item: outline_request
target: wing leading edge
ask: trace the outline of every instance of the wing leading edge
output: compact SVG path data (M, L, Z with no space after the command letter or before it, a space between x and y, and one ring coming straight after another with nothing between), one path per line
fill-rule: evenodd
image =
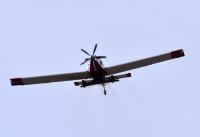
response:
M16 78L10 79L11 85L13 86L22 85L39 84L45 83L58 82L65 81L76 80L85 79L87 76L87 78L91 78L88 71L84 72L78 72L74 73L58 74L54 75L40 76L34 77L20 78Z
M114 66L106 68L106 70L108 73L110 75L126 71L139 68L150 65L161 62L177 58L185 56L184 51L185 50L181 49L179 50L178 50L168 53L152 57L140 60L127 63Z
M165 61L181 57L185 56L183 49L179 50L164 54L148 58L140 60L127 63L110 67L106 68L105 69L109 75L110 75L126 71L130 70L135 69L146 66ZM78 80L87 78L91 78L91 77L88 71L83 72L70 73L53 75L42 76L32 77L20 78L16 78L10 79L11 84L12 86L23 85L38 84L55 82L68 81Z

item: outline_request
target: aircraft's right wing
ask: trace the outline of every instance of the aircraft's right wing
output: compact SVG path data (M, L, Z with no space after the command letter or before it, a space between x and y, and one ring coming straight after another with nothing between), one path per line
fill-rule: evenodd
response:
M126 71L139 68L150 65L161 62L177 58L185 56L184 52L181 48L181 50L174 51L169 53L164 54L152 57L140 60L127 63L123 64L110 67L106 68L105 68L108 74L110 75Z
M52 75L42 76L30 77L18 78L14 78L10 79L11 84L12 86L23 85L38 84L54 82L67 81L78 80L80 79L91 78L91 77L88 71L84 71L86 72L80 72L70 73L60 74Z

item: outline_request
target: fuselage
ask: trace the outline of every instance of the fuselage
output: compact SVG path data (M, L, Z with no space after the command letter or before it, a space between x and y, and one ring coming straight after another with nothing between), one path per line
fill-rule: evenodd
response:
M89 65L89 70L90 74L93 78L95 81L102 81L106 78L105 77L107 74L106 70L104 68L102 60L98 59L92 58Z

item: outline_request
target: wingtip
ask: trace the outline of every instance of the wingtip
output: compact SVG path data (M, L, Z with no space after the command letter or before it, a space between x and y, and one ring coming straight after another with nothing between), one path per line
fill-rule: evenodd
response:
M20 85L24 85L22 78L12 78L11 80L10 78L11 85L14 86Z
M184 50L183 49L179 49L181 50L177 50L172 52L171 53L172 58L177 58L186 56L185 55Z

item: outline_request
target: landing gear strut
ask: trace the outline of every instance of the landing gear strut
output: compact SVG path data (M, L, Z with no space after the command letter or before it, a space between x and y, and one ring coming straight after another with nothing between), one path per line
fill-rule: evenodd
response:
M106 97L107 93L106 90L104 90L104 94Z
M107 92L105 88L105 84L104 86L103 84L104 92L105 97L107 94Z

